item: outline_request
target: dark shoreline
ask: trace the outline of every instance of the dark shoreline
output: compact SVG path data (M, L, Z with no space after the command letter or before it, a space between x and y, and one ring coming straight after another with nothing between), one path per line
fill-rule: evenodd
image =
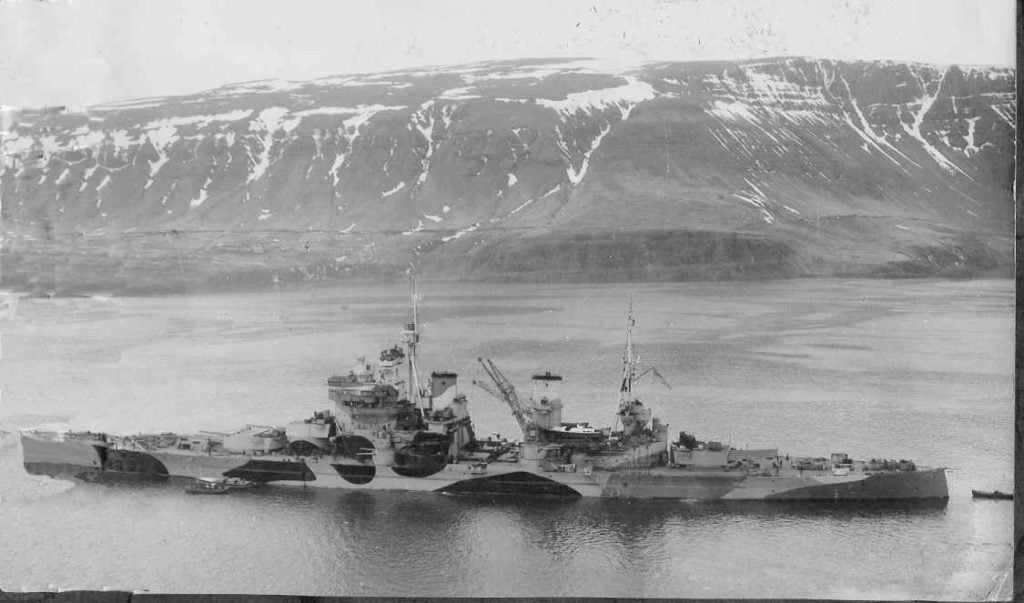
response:
M410 282L410 278L404 275L396 278L348 278L301 280L278 283L235 282L204 286L184 287L182 283L169 283L165 286L136 286L118 289L99 287L87 287L72 289L31 289L0 282L0 290L6 290L23 299L65 299L103 297L170 297L196 295L278 292L296 289L314 289L344 286L376 286L397 285ZM557 284L596 285L750 282L773 282L815 280L890 280L913 281L942 280L949 281L982 280L1015 280L1015 267L1005 266L969 274L931 274L916 276L893 276L874 274L829 274L784 276L761 278L716 278L625 280L575 280L558 279L544 280L476 279L422 276L417 279L421 284L512 285L553 285Z

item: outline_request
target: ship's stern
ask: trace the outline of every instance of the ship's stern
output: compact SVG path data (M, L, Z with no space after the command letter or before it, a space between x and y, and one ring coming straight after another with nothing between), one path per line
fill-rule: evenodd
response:
M53 477L75 477L84 473L100 470L103 466L108 445L103 434L79 434L33 431L22 431L20 436L25 468L28 473Z

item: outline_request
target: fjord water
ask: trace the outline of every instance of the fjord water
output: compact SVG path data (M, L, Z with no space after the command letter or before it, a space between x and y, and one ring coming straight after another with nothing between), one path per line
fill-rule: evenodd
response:
M643 366L657 366L673 388L645 380L639 392L670 427L739 446L778 447L782 453L914 459L919 465L951 467L948 506L729 505L680 501L555 501L492 500L394 492L338 491L281 487L224 497L186 497L179 486L108 486L67 482L26 475L15 435L0 436L0 589L106 588L177 592L474 596L778 597L979 599L995 589L1011 559L1012 504L971 500L970 489L1012 488L1013 283L1009 281L796 281L588 286L422 284L423 369L458 371L479 434L519 435L506 406L470 384L485 377L475 358L492 357L525 394L533 372L549 370L566 378L565 419L610 424L616 403L626 300L631 294L637 314L636 341ZM327 407L325 378L394 342L407 315L408 289L402 286L323 286L283 291L170 297L7 300L3 322L1 430L71 428L121 432L232 430L248 423L281 425Z

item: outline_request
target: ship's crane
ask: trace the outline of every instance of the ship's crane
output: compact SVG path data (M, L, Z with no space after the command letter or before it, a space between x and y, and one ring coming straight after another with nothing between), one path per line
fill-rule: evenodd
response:
M520 400L511 382L490 359L477 358L492 381L494 385L475 380L472 383L493 396L506 402L509 406L514 416L522 429L524 434L528 434L534 426L531 409Z

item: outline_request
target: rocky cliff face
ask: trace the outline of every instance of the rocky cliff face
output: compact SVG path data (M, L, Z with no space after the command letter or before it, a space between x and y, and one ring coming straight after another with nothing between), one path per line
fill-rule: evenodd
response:
M329 78L306 82L252 82L186 96L129 101L76 111L52 110L9 114L0 184L5 245L4 280L11 284L117 289L138 282L186 284L393 275L415 262L427 276L483 279L546 280L737 278L807 275L911 276L972 273L1012 263L1015 72L1009 69L787 58L752 62L663 63L616 71L593 61L521 61Z

